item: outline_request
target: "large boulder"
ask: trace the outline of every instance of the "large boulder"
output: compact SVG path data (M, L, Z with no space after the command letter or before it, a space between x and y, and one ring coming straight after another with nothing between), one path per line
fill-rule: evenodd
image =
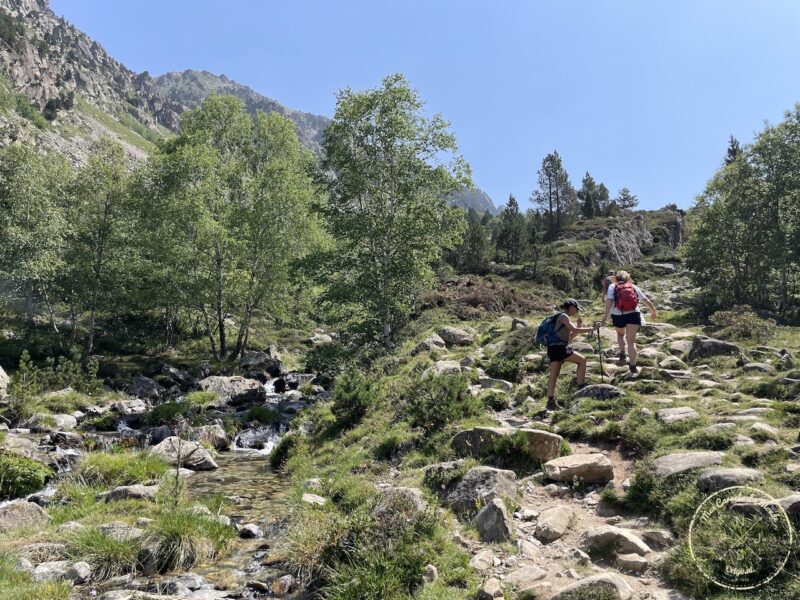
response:
M193 428L191 432L191 440L205 444L212 447L218 451L224 451L230 449L231 441L227 434L221 425L215 423L210 425L202 426Z
M743 356L743 351L741 347L735 344L705 336L696 336L692 341L692 345L687 357L689 361L704 359L716 356Z
M266 390L259 381L238 376L210 376L200 381L199 384L202 390L215 393L217 397L214 403L216 407L249 405L247 404L263 404L267 398Z
M433 334L422 341L412 350L412 355L416 355L437 349L441 349L446 347L444 340L437 334Z
M166 392L165 388L151 378L139 375L141 376L136 377L127 390L128 394L137 398L153 401L161 397Z
M7 394L8 387L10 383L10 379L2 367L0 365L0 399L3 399Z
M699 415L692 407L675 407L657 410L655 414L657 420L667 424L685 420L698 419Z
M551 600L571 600L577 598L602 598L606 600L630 600L633 595L633 589L622 576L609 572L584 578L561 589L558 593L551 597Z
M66 414L57 414L35 413L22 424L22 427L29 429L34 433L48 433L56 431L76 429L77 425L77 420L74 416Z
M198 381L185 370L176 367L164 361L160 361L151 369L146 373L150 376L158 379L169 387L176 385L183 391L189 391L196 388Z
M103 493L99 495L99 499L109 502L128 500L139 500L154 501L159 489L158 485L147 486L139 484L124 486L118 486L111 490Z
M513 522L502 499L495 498L481 509L475 517L475 525L480 537L483 542L498 542L505 541L513 537L514 531Z
M618 553L635 553L642 556L647 554L652 550L639 537L629 530L609 525L605 525L584 531L580 538L579 543L581 549L591 555L606 558Z
M211 470L217 469L218 466L209 453L199 443L186 440L182 440L176 436L171 436L149 449L149 451L152 455L160 457L171 466L178 466L196 471Z
M475 332L469 328L463 329L448 326L441 329L438 333L440 337L448 347L453 346L469 346L475 341Z
M49 515L37 504L23 500L18 500L0 506L0 535L17 528L25 528L29 527L33 528L46 526L50 519Z
M699 468L712 466L721 464L724 456L724 452L710 451L697 451L693 452L683 452L668 454L655 459L654 463L654 469L655 473L658 477L663 478L693 470Z
M554 541L562 537L568 528L573 515L572 509L568 506L559 505L545 509L540 513L534 535L538 539L543 542L549 542Z
M730 487L755 483L763 480L763 476L760 471L750 468L728 468L718 467L704 470L700 475L698 482L699 489L704 492L715 492Z
M615 398L625 394L624 390L610 384L604 384L600 384L588 385L574 393L572 399L587 398L598 400L603 400Z
M614 479L613 466L608 457L599 453L590 453L565 456L544 463L544 472L546 477L555 481L570 482L577 477L587 484L605 483Z
M445 375L457 375L461 373L461 366L459 362L454 360L442 360L436 362L422 373L422 378L426 379L430 377L437 377Z
M514 499L517 494L516 474L512 471L483 466L471 468L456 484L450 486L442 496L442 502L459 515L466 515L477 511L497 497L506 500Z
M273 377L278 377L289 373L284 365L277 349L275 346L271 346L265 351L250 351L245 353L242 358L240 364L241 369L246 372L258 371L266 373Z
M495 454L498 444L515 439L523 443L523 452L534 461L548 461L558 457L563 439L560 435L537 429L527 429L479 427L458 432L453 438L451 444L459 456L485 456Z

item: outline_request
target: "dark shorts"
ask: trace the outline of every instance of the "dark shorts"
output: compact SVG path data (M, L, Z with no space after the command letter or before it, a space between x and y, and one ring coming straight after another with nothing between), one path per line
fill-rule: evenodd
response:
M625 326L630 324L635 325L641 325L641 313L637 311L634 312L626 313L619 315L611 315L613 325L617 328L625 328Z
M573 349L569 346L564 344L555 344L547 347L547 353L550 362L561 362L574 353Z

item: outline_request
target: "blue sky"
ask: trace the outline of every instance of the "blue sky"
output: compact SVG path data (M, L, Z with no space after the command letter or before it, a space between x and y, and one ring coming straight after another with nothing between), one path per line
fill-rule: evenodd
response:
M793 0L494 0L365 1L359 0L270 2L254 0L51 0L52 9L100 42L115 58L134 70L156 74L190 68L222 73L292 108L332 116L337 89L375 87L386 73L403 72L426 100L428 110L441 113L451 122L463 154L473 167L473 180L501 205L512 192L526 208L543 155L557 148L576 187L587 170L614 192L625 185L639 196L642 207L653 208L672 202L687 208L721 162L730 133L747 143L766 121L775 122L800 99L800 3Z

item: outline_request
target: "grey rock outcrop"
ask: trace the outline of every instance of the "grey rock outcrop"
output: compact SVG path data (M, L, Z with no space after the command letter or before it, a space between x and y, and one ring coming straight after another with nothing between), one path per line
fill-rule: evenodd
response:
M265 402L267 398L266 390L259 381L238 376L210 376L200 381L199 384L202 390L215 393L217 397L213 404L218 407L231 406L240 406L250 404L260 404Z
M577 478L588 484L603 483L613 480L614 476L612 463L605 455L597 453L590 454L580 454L565 456L544 463L544 472L546 477L555 481L570 482Z
M155 446L149 449L150 453L161 458L169 465L182 467L197 471L210 470L216 470L218 466L209 453L203 448L198 443L186 440L182 440L176 436L171 436Z
M517 492L516 474L512 471L504 470L483 466L479 466L471 469L454 485L449 488L442 496L442 502L458 514L463 515L475 512L496 498L501 498L505 500L515 499Z

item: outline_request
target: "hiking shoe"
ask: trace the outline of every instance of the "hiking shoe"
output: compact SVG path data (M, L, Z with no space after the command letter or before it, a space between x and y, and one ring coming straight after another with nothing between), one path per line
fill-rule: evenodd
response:
M585 382L580 384L575 384L577 385L577 389L580 390L586 387L587 387L588 384Z
M630 364L629 367L630 372L635 375L638 373L638 369L636 365Z
M619 358L617 363L619 366L623 366L628 363L627 362L627 355L624 353L620 353Z
M548 411L555 411L559 409L560 407L557 402L556 402L554 397L550 397L549 399L548 397L547 403L545 409Z

